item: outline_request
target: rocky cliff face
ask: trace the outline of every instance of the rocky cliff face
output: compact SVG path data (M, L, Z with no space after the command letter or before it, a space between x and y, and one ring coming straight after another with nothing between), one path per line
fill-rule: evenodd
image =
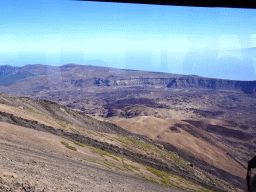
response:
M192 75L179 75L167 73L158 73L143 71L124 70L104 67L68 64L60 67L55 67L40 65L29 65L22 67L1 66L0 71L1 69L0 75L1 85L5 87L15 84L17 85L26 83L27 88L35 89L39 92L44 89L49 87L49 82L59 87L70 87L79 88L95 86L145 86L149 85L160 86L169 88L186 89L194 88L201 89L228 90L237 91L241 91L247 94L255 93L256 89L256 81L241 81L209 78ZM31 82L35 82L39 80L40 82L35 85L31 86ZM59 80L55 81L56 77ZM0 91L4 91L2 88Z
M215 79L196 77L182 77L178 78L173 78L166 87L171 88L196 88L224 90L228 90L241 91L248 94L253 93L255 93L256 83L256 81L235 81L229 80Z
M190 89L190 88L205 89L228 90L241 91L247 94L255 93L256 89L256 81L238 81L232 80L214 79L199 77L183 76L185 77L167 78L131 78L123 79L107 78L105 79L101 78L83 79L75 80L71 80L71 84L77 87L98 86L122 86L147 85L166 86L167 88Z

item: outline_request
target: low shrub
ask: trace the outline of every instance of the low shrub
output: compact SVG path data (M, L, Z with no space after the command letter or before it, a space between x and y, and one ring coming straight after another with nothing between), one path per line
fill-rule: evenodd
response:
M79 135L80 133L80 132L73 128L70 128L72 132Z
M67 143L63 141L60 142L68 148L74 151L78 151L77 150L75 147L71 146Z

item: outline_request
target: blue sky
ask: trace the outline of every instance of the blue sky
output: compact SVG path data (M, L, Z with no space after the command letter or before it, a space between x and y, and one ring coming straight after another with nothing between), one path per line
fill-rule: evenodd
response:
M102 64L111 67L179 73L194 74L212 77L251 80L255 80L256 58L245 59L241 51L231 55L237 59L237 66L225 66L225 62L217 60L225 55L228 50L256 47L256 10L250 9L215 8L189 7L112 3L56 0L20 1L2 1L0 8L0 24L1 28L0 39L0 65L7 65L22 66L28 64L34 64L61 65L69 63L86 64L95 60L95 65ZM191 70L184 70L185 61L190 61ZM238 73L242 68L246 68L245 72L238 78ZM189 56L191 52L196 54L196 59ZM204 67L199 67L202 62L203 57ZM225 72L233 74L225 76ZM208 70L216 72L211 74ZM232 65L232 61L227 64ZM200 58L200 62L196 61Z

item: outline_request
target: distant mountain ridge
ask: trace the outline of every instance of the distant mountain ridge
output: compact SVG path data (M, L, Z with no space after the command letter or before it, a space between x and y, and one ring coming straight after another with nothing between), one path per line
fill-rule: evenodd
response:
M50 80L54 84L58 83L58 87L67 87L80 88L94 86L129 86L146 85L163 86L167 88L186 89L190 89L190 88L226 90L241 91L247 94L251 94L256 92L256 81L246 81L230 80L201 77L193 75L182 75L167 73L161 73L144 71L130 70L125 70L112 68L87 65L83 65L69 64L58 67L36 64L38 65L27 65L22 67L4 66L0 66L0 85L7 87L14 85L24 84L25 80L29 77L31 77L29 81L36 81L44 77L45 81L40 82L37 86L26 86L28 89L40 91L40 86L42 90L47 89ZM59 80L55 83L50 79L58 78ZM0 91L4 91L1 87ZM22 92L22 89L17 91ZM53 76L50 74L56 74Z

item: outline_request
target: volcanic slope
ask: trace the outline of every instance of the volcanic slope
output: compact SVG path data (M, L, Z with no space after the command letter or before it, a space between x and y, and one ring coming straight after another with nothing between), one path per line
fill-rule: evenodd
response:
M45 99L53 101L83 113L76 113L76 115L80 120L64 113L57 113L53 103L49 101L41 101L43 107L37 109L36 104L25 104L33 110L63 121L83 126L89 121L88 127L94 130L109 133L123 133L126 131L112 124L106 127L104 123L88 117L86 122L82 117L84 113L101 120L115 123L128 130L127 134L135 133L147 135L152 141L140 136L140 137L153 144L153 140L162 144L165 149L175 152L181 157L192 163L194 167L199 168L242 189L245 189L245 171L248 162L256 153L256 128L255 124L256 106L255 81L237 81L209 78L190 75L185 76L176 74L129 70L83 65L68 64L60 67L54 67L42 65L29 65L22 67L12 67L4 66L0 75L2 79L0 87L0 91L17 96L24 96L36 99ZM27 98L22 98L22 102L26 101L32 102ZM65 107L65 111L70 110Z
M195 166L200 168L240 188L245 188L244 178L246 177L246 170L248 161L256 154L255 142L256 143L255 111L256 101L255 96L233 91L209 90L197 90L175 89L168 92L169 95L160 97L156 94L148 98L149 95L143 95L144 103L137 102L139 98L133 99L133 104L128 103L131 99L124 98L106 105L110 112L108 120L134 133L143 134L160 143L167 149L177 153L183 158L191 162Z
M227 183L217 178L212 175L197 168L189 166L189 162L182 159L175 154L162 149L160 145L145 136L137 135L132 133L112 124L100 121L94 119L53 102L28 99L29 98L19 98L1 94L0 99L0 159L1 163L0 172L0 187L1 191L46 191L102 191L210 191L240 191ZM81 127L78 122L85 124ZM103 131L100 130L102 126Z

